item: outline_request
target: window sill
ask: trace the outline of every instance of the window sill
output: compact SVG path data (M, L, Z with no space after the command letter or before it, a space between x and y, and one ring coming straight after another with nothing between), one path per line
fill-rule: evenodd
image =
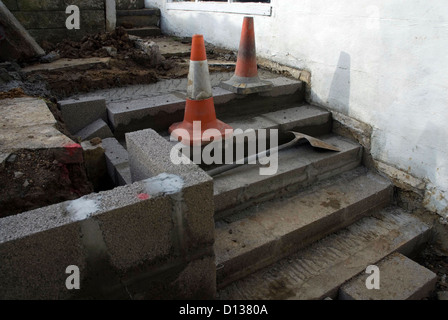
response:
M250 3L217 3L183 2L171 2L166 4L167 11L168 10L199 11L212 12L230 13L239 14L257 15L264 16L271 16L272 12L272 8L271 4Z

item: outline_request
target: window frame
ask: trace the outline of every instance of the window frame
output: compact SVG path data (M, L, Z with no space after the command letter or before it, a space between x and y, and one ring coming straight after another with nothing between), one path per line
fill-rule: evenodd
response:
M187 11L210 12L228 13L239 14L244 14L266 16L272 16L272 3L253 3L233 2L233 0L229 0L226 2L203 2L199 0L192 1L174 2L171 0L167 0L166 7L167 10L180 10Z

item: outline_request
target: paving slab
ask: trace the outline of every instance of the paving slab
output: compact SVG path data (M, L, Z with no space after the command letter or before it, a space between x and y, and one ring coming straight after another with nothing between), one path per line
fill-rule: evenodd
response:
M339 288L347 281L358 274L365 271L367 266L376 263L393 252L399 252L405 255L409 255L419 249L428 239L431 233L431 228L420 220L398 208L391 207L383 210L374 216L361 219L348 227L321 240L304 249L222 289L217 293L220 300L263 300L274 299L309 300L320 300L327 297L336 298Z
M76 68L78 70L83 69L87 70L96 67L109 67L110 57L103 58L93 57L91 58L73 59L63 58L50 63L37 64L23 68L21 72L28 73L39 71L46 71L63 70L72 68Z
M390 182L377 175L369 173L363 168L359 168L338 176L313 185L292 197L263 203L252 207L228 217L216 223L216 230L215 251L218 265L222 265L217 274L218 285L223 286L256 270L264 267L336 231L349 225L355 221L388 205L392 198L392 186Z
M0 113L2 116L0 119L0 151L2 163L6 160L8 156L16 150L25 149L33 150L46 149L52 149L59 162L67 163L77 163L82 162L82 148L72 140L55 128L56 121L44 100L36 98L16 98L0 100Z
M420 300L428 297L435 288L437 280L437 275L431 271L399 253L394 253L375 264L379 271L379 289L367 289L366 282L370 274L362 273L349 281L340 288L339 295L339 300Z

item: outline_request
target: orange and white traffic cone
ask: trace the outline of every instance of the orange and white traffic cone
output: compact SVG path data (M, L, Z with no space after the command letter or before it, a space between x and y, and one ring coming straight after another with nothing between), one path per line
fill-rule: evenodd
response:
M189 73L188 78L186 106L185 108L184 121L170 126L169 130L171 137L179 141L186 145L203 145L209 143L212 136L215 142L217 138L224 139L231 137L233 133L232 127L217 119L214 104L205 47L203 35L194 35L192 39L192 44Z
M267 91L271 89L272 83L260 80L258 73L256 57L255 35L254 26L254 21L253 17L244 17L238 54L236 67L234 76L229 80L221 83L221 87L232 92L239 94L247 94Z

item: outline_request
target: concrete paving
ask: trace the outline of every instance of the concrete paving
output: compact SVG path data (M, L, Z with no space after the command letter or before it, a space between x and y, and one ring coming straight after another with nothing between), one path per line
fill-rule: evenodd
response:
M339 288L348 280L365 270L368 265L376 263L393 252L399 252L406 255L416 251L430 236L431 228L415 217L406 213L402 209L392 207L385 209L373 217L367 217L351 225L347 228L335 233L288 257L239 281L235 282L218 292L219 299L228 300L247 300L282 299L305 300L324 299L328 297L335 299ZM222 268L226 268L225 263Z
M104 58L93 57L91 58L71 59L65 58L59 59L53 62L49 63L37 64L23 68L22 71L25 73L29 73L33 72L42 71L64 70L76 67L77 70L85 69L86 70L90 69L95 66L102 67L108 67L111 58L108 57Z
M67 161L82 161L82 148L71 148L69 152L67 147L76 145L74 141L69 138L56 129L56 120L46 104L45 101L37 98L16 98L0 100L0 113L2 116L0 119L0 156L1 163L8 158L10 154L16 150L25 149L35 150L42 149L52 149L59 160L64 163ZM73 157L67 157L70 153Z
M376 175L367 172L363 167L315 184L310 189L306 189L291 198L281 198L255 206L228 217L216 223L216 230L215 251L218 265L223 265L217 272L218 285L222 287L229 283L277 261L307 245L324 237L329 234L347 226L364 216L372 213L390 203L392 195L392 185L386 180Z
M437 275L431 271L408 258L398 253L394 253L376 264L379 270L379 289L367 289L366 282L370 274L362 273L349 281L340 288L339 297L340 300L420 300L428 297L435 288L437 279Z

